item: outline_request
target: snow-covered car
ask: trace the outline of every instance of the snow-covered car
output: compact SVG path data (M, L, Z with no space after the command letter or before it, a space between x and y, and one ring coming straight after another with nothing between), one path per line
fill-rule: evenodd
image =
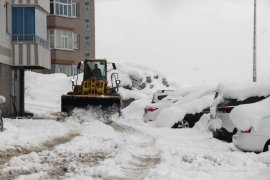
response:
M195 90L188 89L190 91L184 90L186 91L178 91L177 93L171 94L166 97L157 103L149 105L144 108L144 122L155 121L157 126L163 126L177 128L193 127L195 123L199 120L202 115L209 112L209 108L212 104L214 99L215 88L209 87L201 87Z
M270 106L270 98L268 98L259 102L251 104L238 106L231 112L230 117L237 128L239 130L237 134L233 136L233 142L236 147L245 151L251 151L260 152L269 150L270 142L270 110L269 112Z
M237 129L235 125L232 121L230 117L230 112L237 106L246 104L255 103L260 101L264 99L270 95L270 86L268 82L268 84L258 83L242 83L238 84L234 83L228 83L224 84L220 84L218 88L217 92L215 96L214 105L210 109L211 114L210 115L210 120L208 124L209 128L213 132L213 137L228 142L232 142L232 136L237 133Z

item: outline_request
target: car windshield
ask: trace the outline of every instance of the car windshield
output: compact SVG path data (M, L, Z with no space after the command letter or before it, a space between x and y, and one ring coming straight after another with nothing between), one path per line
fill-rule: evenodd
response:
M237 106L243 104L249 104L253 103L258 102L266 98L267 97L251 97L244 100L230 99L225 99L219 103L221 104L217 105L220 107L229 106Z

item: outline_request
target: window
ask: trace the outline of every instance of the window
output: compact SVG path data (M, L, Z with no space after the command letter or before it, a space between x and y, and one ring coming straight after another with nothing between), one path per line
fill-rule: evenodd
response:
M79 13L78 4L77 3L73 3L72 8L72 16L75 17L79 17L78 11Z
M74 41L73 44L73 48L75 49L79 49L79 35L75 34L73 36Z
M50 13L56 15L71 17L78 17L78 5L77 3L73 3L72 0L50 0Z
M48 36L50 43L50 48L54 49L70 49L70 50L74 49L78 49L79 47L79 35L75 34L71 31L60 30L56 29L50 29L48 32Z
M55 46L55 37L54 30L49 30L49 34L48 32L49 36L49 39L48 37L50 44L50 48L54 48Z
M34 7L13 7L12 10L12 30L13 40L20 41L32 41L34 40L35 32L35 11Z

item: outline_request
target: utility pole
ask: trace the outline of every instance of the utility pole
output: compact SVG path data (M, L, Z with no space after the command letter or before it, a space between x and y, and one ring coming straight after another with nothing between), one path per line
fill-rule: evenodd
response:
M257 49L256 42L257 41L256 34L257 34L256 31L256 24L257 24L256 20L257 16L256 18L257 14L256 15L257 11L256 13L257 5L257 0L254 0L254 27L253 42L253 82L256 82L257 80L257 60L256 62L257 55L257 51L256 53Z

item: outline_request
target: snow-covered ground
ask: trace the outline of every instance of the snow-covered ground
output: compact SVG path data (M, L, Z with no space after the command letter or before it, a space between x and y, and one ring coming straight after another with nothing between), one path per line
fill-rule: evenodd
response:
M152 101L151 94L158 89L181 87L176 85L168 86L164 84L164 77L153 71L149 73L141 67L134 66L134 71L124 70L130 68L120 64L118 71L124 85L131 87L119 90L123 97L136 99L129 106L124 109L121 118L114 114L112 118L113 122L109 124L98 113L91 110L78 110L63 122L46 119L40 120L20 119L16 120L4 119L5 131L0 133L0 179L124 179L145 179L149 180L156 179L160 180L167 179L233 179L237 180L246 179L270 179L270 152L258 154L243 152L235 148L232 144L213 139L206 125L210 115L204 115L193 129L174 129L157 127L150 123L143 123L143 108ZM60 95L70 90L70 78L60 74L48 75L41 75L27 71L26 76L26 107L28 111L34 112L37 117L51 117L51 113L60 111ZM42 91L36 87L43 87Z

